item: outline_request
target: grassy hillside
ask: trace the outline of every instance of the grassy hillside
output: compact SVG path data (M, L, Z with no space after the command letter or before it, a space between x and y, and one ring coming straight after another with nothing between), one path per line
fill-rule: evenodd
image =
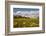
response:
M13 19L14 23L14 26L13 24L14 28L18 28L27 27L38 27L39 25L39 18L34 18L22 17L15 17L14 15L14 21Z

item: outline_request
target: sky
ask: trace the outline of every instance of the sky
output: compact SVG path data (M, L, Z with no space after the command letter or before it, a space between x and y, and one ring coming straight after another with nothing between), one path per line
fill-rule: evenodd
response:
M37 16L35 17L39 16L39 9L35 8L37 9L31 8L13 8L13 14L14 16L18 15L23 16L31 17L32 16Z
M39 11L39 9L35 8L37 9L31 8L13 8L13 12L22 11Z

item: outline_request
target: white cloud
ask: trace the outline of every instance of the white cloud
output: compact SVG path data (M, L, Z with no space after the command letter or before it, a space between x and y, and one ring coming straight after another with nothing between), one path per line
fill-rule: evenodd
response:
M39 13L38 11L18 11L15 13L14 11L13 14L15 17L17 15L29 17L33 16L37 16L36 17L40 14Z

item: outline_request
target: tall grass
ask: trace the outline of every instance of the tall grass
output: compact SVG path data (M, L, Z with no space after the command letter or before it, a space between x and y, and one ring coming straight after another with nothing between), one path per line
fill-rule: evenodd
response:
M39 27L39 18L33 18L21 17L14 17L14 21L13 19L14 23L14 26L13 24L14 28L18 28L29 27Z

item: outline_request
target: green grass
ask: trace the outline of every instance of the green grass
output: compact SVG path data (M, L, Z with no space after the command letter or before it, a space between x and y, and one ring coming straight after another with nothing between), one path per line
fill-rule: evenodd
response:
M14 26L13 24L14 28L18 28L29 27L39 27L39 18L23 18L25 17L21 18L23 17L17 17L19 18L14 17L14 21L13 19L14 23Z

